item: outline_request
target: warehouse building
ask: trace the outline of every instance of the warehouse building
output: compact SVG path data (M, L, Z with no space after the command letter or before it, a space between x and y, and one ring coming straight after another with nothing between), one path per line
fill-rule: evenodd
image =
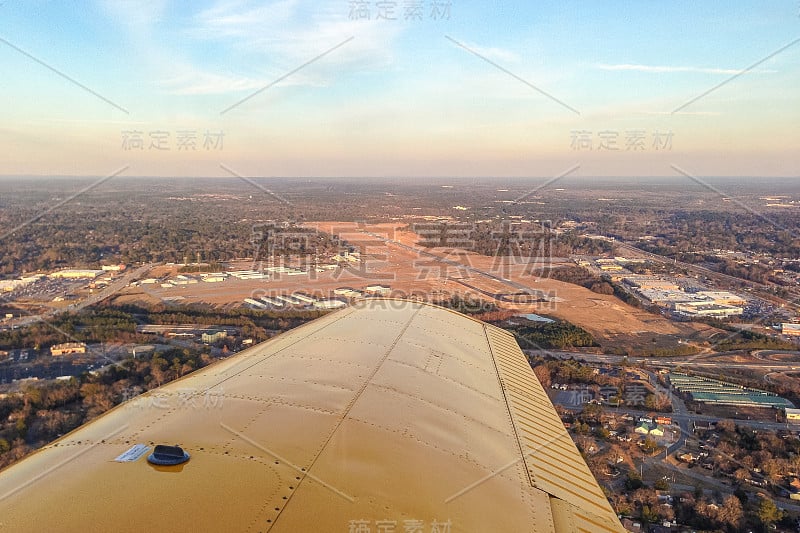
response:
M49 278L62 279L93 279L102 273L102 270L76 269L66 269L49 274Z
M792 336L800 336L800 324L790 323L782 323L781 330L782 334Z
M713 404L747 407L766 407L786 409L795 407L792 402L773 393L766 391L747 387L710 378L695 376L674 372L670 372L668 376L670 384L680 393L684 395L691 401Z
M800 409L792 408L786 408L785 411L787 422L796 423L800 423Z
M371 285L364 288L364 292L367 294L376 295L389 295L391 292L391 287L387 286L379 285Z
M315 309L336 309L346 307L347 303L344 301L336 299L328 299L324 300L320 300L313 303Z
M744 297L727 291L699 291L694 294L704 299L711 301L716 304L735 306L741 306L747 303Z
M678 302L673 304L673 309L676 314L692 317L707 317L724 318L741 315L744 311L743 307L711 303L708 301L692 301L690 302Z
M211 331L201 334L201 341L205 344L212 344L216 341L223 340L228 336L227 331L223 330L217 331Z
M52 346L50 349L52 356L57 356L73 354L82 354L86 353L86 344L81 342L69 342L67 343L57 344Z

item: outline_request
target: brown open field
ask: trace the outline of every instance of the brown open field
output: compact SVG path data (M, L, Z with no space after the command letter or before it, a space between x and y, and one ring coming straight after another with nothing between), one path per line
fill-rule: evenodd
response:
M365 225L343 222L319 222L312 225L319 230L336 235L361 250L362 263L346 268L293 276L282 274L266 280L247 280L231 279L217 283L200 283L169 288L151 285L128 289L117 300L121 302L165 300L177 303L205 303L217 306L241 305L243 298L302 291L319 296L331 296L333 289L344 286L360 289L373 284L389 285L395 296L420 295L432 299L454 294L477 297L494 303L503 308L526 312L543 313L567 320L589 331L602 345L638 349L673 347L681 339L703 340L717 330L701 324L677 323L628 305L613 296L597 294L582 287L535 275L542 270L540 265L532 265L517 258L494 258L456 249L425 249L438 257L433 257L366 234L371 232L416 249L417 234L402 230L403 224L385 224ZM230 267L244 269L254 267L249 261ZM168 267L159 267L159 272L151 272L150 276L165 275ZM440 263L439 256L455 263Z
M526 312L544 313L564 319L586 329L601 343L643 348L663 348L675 346L678 339L704 340L718 331L704 324L678 323L631 306L613 296L597 294L583 287L548 278L537 277L537 273L544 270L541 265L531 264L518 258L500 258L484 256L462 250L436 248L426 250L439 256L519 284L547 295L549 301L536 303L520 304L494 300L499 306ZM406 261L396 265L401 271L417 268L427 268L429 275L452 278L446 285L449 290L454 284L452 280L459 279L472 286L491 294L512 294L520 290L507 283L448 265L437 264L432 258L425 258L392 244L384 247L390 256L405 256ZM358 228L356 224L330 222L314 224L317 228L327 232L335 231L347 240L364 239L364 230L379 234L408 246L416 246L419 237L410 230L403 230L400 224L381 224ZM380 248L376 240L369 240L369 245Z

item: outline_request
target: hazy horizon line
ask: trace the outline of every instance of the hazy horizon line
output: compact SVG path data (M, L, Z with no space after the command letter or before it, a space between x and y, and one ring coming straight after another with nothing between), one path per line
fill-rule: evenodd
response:
M375 176L349 176L345 175L337 176L311 175L304 176L256 175L247 175L247 179L269 179L302 180L314 179L325 180L345 179L356 180L386 180L390 179L437 180L473 180L532 179L553 179L552 175L504 176L455 176L433 175L397 175ZM159 176L155 175L127 175L121 174L114 176L114 180L125 179L154 179L177 180L194 179L241 180L241 177L231 176L185 175ZM685 179L680 175L600 175L582 176L573 174L562 178L558 181L596 179ZM98 179L109 176L96 174L67 175L61 174L26 174L22 175L0 174L0 180L33 178L42 179ZM778 179L783 180L800 179L800 175L711 175L697 174L703 178L714 179Z

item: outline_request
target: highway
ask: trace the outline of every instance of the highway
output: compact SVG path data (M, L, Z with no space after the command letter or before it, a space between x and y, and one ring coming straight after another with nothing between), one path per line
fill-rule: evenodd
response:
M45 320L48 317L66 311L76 312L100 302L112 296L127 286L132 282L141 277L152 268L155 264L145 264L134 270L129 271L106 287L100 291L92 294L87 298L77 303L71 304L65 308L61 309L54 309L39 315L31 315L17 319L8 324L11 327L21 327Z
M703 357L715 357L729 355L741 355L741 351L731 352L722 352L685 357L636 357L557 350L535 350L527 349L523 351L529 355L547 355L563 359L573 358L587 363L600 364L619 365L625 363L633 365L647 365L664 368L680 367L717 369L723 367L732 367L768 371L779 371L800 370L800 351L787 351L759 350L751 354L761 361L756 362L714 361L703 361ZM784 354L796 357L798 361L773 361L764 359L764 355L775 355Z

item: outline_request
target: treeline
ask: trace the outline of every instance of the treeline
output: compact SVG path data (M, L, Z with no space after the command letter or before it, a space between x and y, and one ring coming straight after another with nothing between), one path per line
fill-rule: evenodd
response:
M186 265L179 267L178 272L181 273L197 273L220 272L225 270L227 268L223 263L213 262L211 263Z
M101 188L84 191L79 202L70 202L56 210L50 209L54 197L66 197L87 184L82 180L44 181L26 180L26 184L0 184L3 207L0 211L0 226L12 228L27 220L34 220L0 243L0 275L7 276L40 270L51 270L68 266L83 267L95 266L102 261L130 263L195 261L217 262L254 255L255 248L252 237L255 227L264 219L289 220L299 211L312 212L301 204L290 205L284 202L258 201L268 194L238 180L193 180L190 188L174 182L165 183L142 178L131 182L116 177L114 189Z
M478 298L468 297L462 297L461 295L455 294L449 298L439 300L435 300L431 303L468 315L479 315L489 313L497 313L499 308L493 303Z
M143 392L185 375L210 363L212 359L209 355L187 349L173 349L154 355L149 359L128 359L98 375L87 373L69 380L25 385L19 394L11 394L0 400L0 468L5 467L45 444L98 416L119 403L133 398Z
M596 373L595 368L572 359L566 360L545 360L541 358L535 358L532 362L534 373L545 388L549 387L552 383L567 384L581 383L580 384L617 387L621 390L623 383L622 378Z
M243 308L227 310L223 313L218 311L189 307L179 307L181 308L141 313L140 318L148 323L166 325L191 324L233 326L239 329L243 337L250 337L258 341L263 341L270 337L269 331L286 331L326 314L326 311L316 310L255 310Z
M472 251L488 256L503 256L530 257L546 260L552 257L565 257L576 254L583 255L602 255L613 251L613 244L605 241L586 238L574 233L553 233L548 223L539 224L531 223L512 227L502 221L475 224L469 236L472 245L467 247ZM441 245L447 246L446 236L444 233Z
M700 252L714 249L743 250L758 253L766 253L781 257L799 258L800 251L800 237L785 228L796 228L800 223L800 215L796 212L788 210L770 212L768 221L762 214L744 212L706 211L693 211L682 209L671 212L659 220L655 235L656 240L646 245L649 251L660 250L662 255L674 256L681 253ZM652 232L652 227L648 232L647 225L633 220L625 220L624 226L619 220L612 224L626 236L631 238ZM643 223L648 217L641 217Z
M698 347L686 344L680 344L680 345L663 348L645 348L641 356L647 357L652 356L656 357L679 356L683 356L694 355L700 352Z
M256 341L268 340L272 333L286 331L323 315L327 311L315 310L292 310L280 311L237 309L222 312L186 306L166 310L162 304L151 309L133 305L91 307L76 313L67 312L56 315L46 322L37 322L23 328L0 331L0 349L32 348L43 351L54 344L76 341L91 343L106 342L133 343L152 342L152 336L135 332L137 325L146 324L174 325L187 324L233 326L240 330L242 336L252 338Z
M76 341L91 343L96 342L140 342L148 339L136 332L136 320L132 315L123 311L107 308L94 308L75 313L67 312L56 315L47 321L36 322L23 328L0 331L0 348L7 349L24 348L45 349L54 344Z
M522 326L506 326L506 329L514 334L523 348L538 348L561 349L577 347L593 347L598 345L590 333L579 327L565 321L556 321L549 323L538 323Z
M550 278L585 287L594 292L599 294L610 295L616 294L614 285L604 280L582 267L578 266L566 266L568 267L551 268L547 274Z
M747 350L765 349L786 350L794 351L797 350L797 345L789 341L785 341L778 338L769 336L765 334L737 328L727 323L712 318L697 320L706 323L718 329L724 330L730 333L714 343L713 347L718 351Z

